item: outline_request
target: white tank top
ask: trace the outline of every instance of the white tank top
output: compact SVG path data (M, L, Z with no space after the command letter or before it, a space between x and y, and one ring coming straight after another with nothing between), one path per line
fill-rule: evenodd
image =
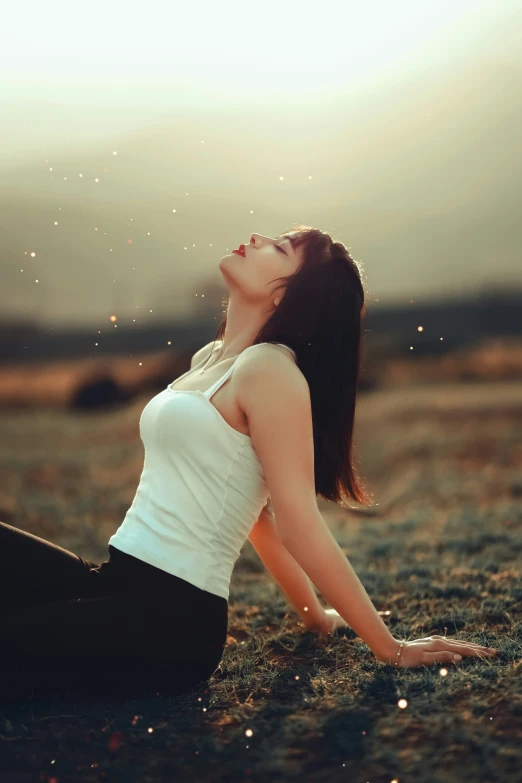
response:
M209 399L227 380L238 360L245 352L257 347L253 344L240 354L225 374L206 391L172 389L170 384L146 404L140 417L139 429L145 452L143 469L135 497L121 524L109 540L109 544L126 553L189 582L201 589L228 599L231 574L241 549L269 496L264 474L250 438L229 425ZM296 360L295 351L284 345L289 350ZM178 378L176 382L187 375L192 369Z

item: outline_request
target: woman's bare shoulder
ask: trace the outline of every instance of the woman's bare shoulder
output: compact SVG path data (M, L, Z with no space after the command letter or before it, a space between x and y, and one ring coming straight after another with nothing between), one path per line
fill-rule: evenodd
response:
M282 383L294 385L297 390L308 386L305 376L298 366L293 355L287 349L274 344L273 343L255 345L255 350L245 352L234 371L236 378L237 389L241 392L245 386L251 389L257 386L258 379L267 379L278 387ZM244 412L244 405L240 402L240 406ZM239 393L237 398L241 400L241 394Z

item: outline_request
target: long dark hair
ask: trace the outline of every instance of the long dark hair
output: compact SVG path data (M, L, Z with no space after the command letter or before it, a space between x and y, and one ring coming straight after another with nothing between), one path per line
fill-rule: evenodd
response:
M353 508L347 500L351 499L364 506L370 506L372 501L362 485L353 462L353 431L362 343L361 322L366 312L360 266L350 255L345 246L324 231L300 224L291 230L292 236L287 236L293 248L302 247L303 262L295 273L271 282L282 281L271 293L285 287L283 298L255 337L253 344L270 342L286 344L295 351L299 368L307 380L310 392L313 424L315 481L316 495L347 508ZM225 313L214 341L223 339L227 318ZM278 238L289 233L284 231Z

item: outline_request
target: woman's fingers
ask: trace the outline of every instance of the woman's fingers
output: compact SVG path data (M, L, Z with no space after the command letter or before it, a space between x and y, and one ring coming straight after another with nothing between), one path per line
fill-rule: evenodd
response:
M494 653L498 652L497 650L479 644L456 639L447 638L439 636L434 636L433 638L440 642L442 642L451 649L456 649L459 653L463 650L475 650L485 654L493 652Z
M466 657L476 657L482 660L488 660L496 658L496 654L483 649L477 649L464 643L459 644L453 643L455 644L447 645L447 649L443 650L425 653L426 656L431 656L431 661L439 661L443 662L448 661L453 661L455 656Z
M475 657L481 660L491 660L497 655L484 646L455 639L451 640L440 636L436 635L406 642L402 649L402 662L399 666L407 667L458 662L462 661L463 657Z
M429 652L424 652L424 659L421 664L427 665L431 665L435 663L450 663L457 662L462 659L456 657L458 653L451 652L446 650L447 651Z
M489 649L489 648L478 645L473 645L466 642L460 642L456 641L451 643L446 643L449 649L463 655L468 655L491 658L492 657L496 657L496 652Z
M489 659L496 658L496 653L488 650L487 648L477 649L466 644L456 644L450 648L459 654L464 655L471 657L478 657L483 659L485 658Z

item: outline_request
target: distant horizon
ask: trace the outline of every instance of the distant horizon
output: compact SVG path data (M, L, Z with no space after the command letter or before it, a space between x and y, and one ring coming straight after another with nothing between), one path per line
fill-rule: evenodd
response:
M371 301L366 303L368 311L375 309L382 311L390 310L396 312L418 308L443 308L445 304L451 305L460 302L466 303L503 300L512 301L520 300L522 306L522 283L515 287L493 288L484 287L473 291L469 290L422 298L414 298L412 302L394 301ZM11 328L21 328L26 327L47 330L64 331L71 330L81 332L100 328L99 323L63 322L54 321L50 322L33 320L18 313L13 318L7 317L0 313L0 330L7 331ZM214 320L217 328L222 319L212 314L206 316L198 315L193 311L187 316L181 317L167 316L148 318L147 322L131 322L124 316L118 317L118 326L144 327L153 328L175 324L179 326L186 324L193 326L200 324L208 324ZM107 322L103 328L115 328L113 323Z

